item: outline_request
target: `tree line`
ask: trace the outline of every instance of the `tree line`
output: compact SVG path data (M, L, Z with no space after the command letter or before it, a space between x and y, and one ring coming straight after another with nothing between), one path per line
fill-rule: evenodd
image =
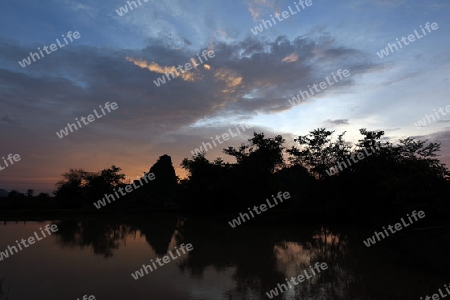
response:
M310 218L319 215L324 218L346 220L375 218L381 215L387 216L415 209L427 210L427 215L443 216L449 209L449 170L437 158L441 144L410 138L400 139L395 144L388 141L383 131L370 131L364 128L359 130L362 137L354 144L344 141L345 132L333 137L335 131L319 128L295 139L295 146L285 148L285 139L280 135L266 137L264 133L254 133L247 143L223 149L223 153L232 157L235 162L226 162L220 157L211 161L202 153L182 160L181 167L188 171L188 177L181 180L177 177L170 156L162 155L149 171L155 174L155 179L103 209L114 210L165 208L177 208L188 212L225 214L243 210L258 204L279 191L289 191L293 199L276 209L278 213L287 212L292 217ZM82 208L95 209L92 204L118 188L131 183L118 166L112 166L97 172L89 172L82 169L72 169L62 175L62 180L57 183L54 193L57 206L63 208Z

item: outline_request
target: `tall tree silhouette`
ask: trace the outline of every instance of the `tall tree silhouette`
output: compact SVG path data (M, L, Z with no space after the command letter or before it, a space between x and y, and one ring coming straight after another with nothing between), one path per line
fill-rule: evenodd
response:
M177 188L178 182L178 178L176 175L175 170L173 166L171 158L169 155L165 154L165 155L160 156L156 163L150 168L150 173L153 173L155 175L155 179L147 184L146 188L151 198L158 204L163 206L164 202L174 197Z

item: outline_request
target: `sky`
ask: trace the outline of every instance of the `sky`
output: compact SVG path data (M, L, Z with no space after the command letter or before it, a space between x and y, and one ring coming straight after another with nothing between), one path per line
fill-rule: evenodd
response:
M355 142L360 138L359 129L384 130L390 142L410 136L442 143L441 160L450 167L450 117L447 113L450 63L450 39L448 34L450 7L449 0L312 0L308 3L280 0L144 0L134 1L137 7L122 0L101 1L81 0L18 0L3 3L0 12L0 157L18 153L21 160L7 167L1 158L0 188L8 190L52 192L63 173L74 167L94 172L117 164L131 180L141 176L164 154L170 155L177 173L181 178L187 174L179 165L193 150L214 137L232 131L235 135L205 153L208 159L227 158L220 150L246 142L254 132L264 132L269 138L281 133L288 147L294 144L293 139L319 127L335 130L335 136L346 130L345 140ZM326 81L327 76L332 84L326 84L294 106L288 101L303 91ZM100 114L61 138L57 133L95 111ZM30 59L30 52L37 53L48 47L41 57ZM396 44L403 36L407 39L398 46L385 49L389 43ZM252 127L237 134L236 127L243 124ZM117 104L116 109L106 109L107 102ZM186 64L193 60L198 64L187 70ZM347 69L347 76L332 78ZM433 115L435 119L423 120L426 114ZM254 30L264 22L261 33ZM155 84L163 76L167 82ZM382 48L389 54L380 56ZM415 41L407 42L410 34Z

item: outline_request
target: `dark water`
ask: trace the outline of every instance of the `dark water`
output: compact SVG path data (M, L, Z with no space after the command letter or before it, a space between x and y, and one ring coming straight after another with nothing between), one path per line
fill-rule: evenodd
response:
M319 262L326 262L329 268L318 275L295 286L275 299L419 299L423 296L432 294L450 282L450 277L440 260L445 255L431 245L432 239L423 231L398 233L368 248L361 242L371 233L359 229L304 225L251 224L232 229L226 221L215 221L158 214L143 218L118 219L114 218L94 218L39 222L4 222L0 229L0 251L4 251L8 245L16 245L15 240L30 237L47 223L58 224L58 231L0 262L1 299L21 299L80 299L85 295L93 295L98 299L270 299L265 293L275 288L287 278L298 275L310 265ZM158 256L162 256L181 243L191 243L195 249L136 280L130 275ZM427 254L426 248L437 255Z

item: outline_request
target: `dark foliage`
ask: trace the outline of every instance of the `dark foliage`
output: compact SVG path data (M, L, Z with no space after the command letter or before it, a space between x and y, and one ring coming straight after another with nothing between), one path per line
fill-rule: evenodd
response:
M279 135L269 139L262 133L254 133L247 143L237 147L228 147L222 151L234 159L227 163L220 157L212 161L208 160L203 153L183 160L181 165L188 173L188 178L180 181L176 175L170 156L162 155L149 171L155 175L155 180L149 182L104 208L113 211L137 208L176 208L198 213L227 213L245 211L250 207L263 203L275 193L289 191L291 199L271 210L267 215L288 212L292 217L313 218L320 217L329 220L350 220L369 221L373 219L387 218L415 209L424 209L437 220L443 219L450 210L449 202L450 188L448 179L450 174L446 167L436 158L441 144L408 138L399 140L396 144L386 141L383 131L371 131L360 128L361 139L355 144L344 141L344 131L333 140L334 131L318 128L294 140L298 146L284 149L285 140ZM54 199L43 193L34 198L32 189L25 195L14 191L10 192L6 201L24 204L37 203L41 206L56 198L60 207L94 209L92 203L128 184L124 182L125 177L120 168L114 166L97 172L88 172L81 169L70 169L57 185Z

